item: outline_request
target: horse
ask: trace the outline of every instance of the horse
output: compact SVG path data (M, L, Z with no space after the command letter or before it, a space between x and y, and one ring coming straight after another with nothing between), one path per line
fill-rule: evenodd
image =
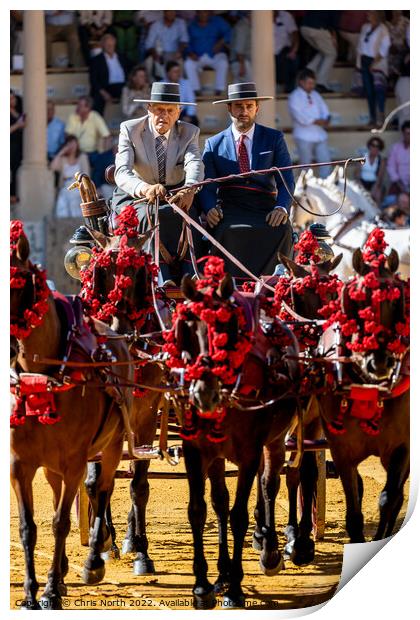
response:
M322 334L322 328L313 322L322 318L318 311L337 297L337 291L332 291L321 295L318 289L307 282L316 271L315 279L324 285L337 283L339 289L339 281L329 274L340 264L342 254L311 266L299 263L283 255L278 256L291 276L280 278L276 276L266 279L273 286L277 285L274 298L266 298L266 303L277 303L276 313L282 321L290 321L290 327L295 334L302 350L306 351L309 357L306 362L305 373L311 379L305 389L302 379L302 392L311 393L318 373L317 368L310 365L310 356L314 354ZM283 555L284 559L291 559L295 565L300 566L311 563L314 558L315 547L311 537L312 529L312 510L316 495L318 469L315 454L311 451L305 451L299 468L287 468L286 472L289 506L288 521L285 529L286 541ZM272 513L270 521L275 524L274 511L275 501L280 485L280 472L284 462L284 442L279 441L283 431L275 419L264 447L264 458L259 470L258 483L258 499L254 514L257 523L253 536L253 547L260 551L263 532L260 519L264 516L264 508L261 501L263 483L271 491L270 506ZM305 395L302 399L303 412L303 432L305 439L319 440L323 435L316 399ZM297 497L300 483L302 491L302 514L299 523L297 516ZM300 319L296 320L282 306L283 301L287 302ZM257 288L258 294L262 294L264 289ZM313 238L308 231L306 234ZM296 250L300 249L297 243Z
M341 210L326 218L326 226L333 240L332 247L335 253L343 253L343 258L337 274L343 281L353 275L352 258L354 250L363 246L372 230L380 224L385 232L385 238L389 245L398 251L400 258L400 274L406 279L409 275L409 228L396 228L381 221L381 212L371 195L357 180L347 179L345 187L343 168L337 166L326 179L321 179L315 176L311 170L301 173L296 184L295 195L302 204L312 211L313 216L300 208L294 209L292 219L294 226L300 229L304 229L317 218L315 214L320 213L321 217L333 213L342 202L345 189L346 195Z
M213 257L208 260L204 269L205 278L197 283L186 275L181 286L186 302L177 306L172 330L165 336L167 342L164 348L169 357L166 364L190 386L183 399L176 395L173 402L182 426L183 452L189 487L188 516L192 532L194 551L193 568L195 579L193 590L194 607L200 609L211 609L216 605L215 593L224 593L223 607L243 608L245 600L241 584L243 578L242 549L249 521L247 504L254 478L260 466L263 448L267 440L274 417L278 417L278 427L283 427L282 444L296 409L296 398L293 389L299 375L296 361L284 359L283 355L297 353L297 343L290 331L278 321L278 345L274 346L274 332L267 336L260 327L255 296L247 297L236 292L230 274L224 274L223 260ZM203 541L203 533L206 519L205 480L208 475L211 485L211 502L218 519L219 539L218 576L214 586L208 581ZM261 501L266 505L261 522L264 526L260 563L266 570L276 572L282 559L278 549L271 509L269 488L263 483ZM238 465L238 476L234 504L229 514L229 496L224 477L226 458ZM229 555L227 542L228 516L234 540L232 560ZM277 359L272 383L269 359Z
M151 300L151 281L156 275L150 256L143 251L143 246L149 236L137 234L136 216L133 207L126 207L121 215L127 219L128 227L120 224L112 237L89 228L97 247L99 260L92 263L82 276L83 286L81 294L94 316L99 316L108 322L113 330L131 340L130 351L141 367L136 372L136 381L151 387L134 393L139 397L133 397L129 415L136 446L152 446L157 430L157 414L162 404L163 390L153 388L161 385L165 374L161 364L152 360L144 362L140 356L146 357L150 347L147 340L141 340L142 334L160 329ZM154 561L149 557L146 524L146 510L149 497L148 471L150 464L150 459L137 459L132 462L133 477L130 484L131 508L128 515L128 526L122 545L122 554L134 553L133 571L135 575L154 574L155 570ZM113 536L112 555L118 559L119 553L110 505L106 516ZM99 462L89 465L88 483L94 485L102 466ZM119 264L128 252L128 262L120 271ZM123 288L118 289L118 282L123 282ZM92 308L92 298L96 305ZM102 313L105 307L107 316ZM122 219L117 217L117 223ZM115 303L110 303L111 297Z
M370 236L363 250L357 249L353 255L353 266L357 276L344 286L342 294L343 310L337 315L343 336L342 352L345 359L341 369L342 379L336 379L336 385L318 398L324 428L335 465L340 477L346 498L346 527L351 543L364 542L362 503L363 481L357 470L358 465L371 455L378 456L387 474L386 484L381 493L379 503L380 517L374 540L379 540L392 534L403 500L403 488L409 474L409 393L408 362L408 313L407 284L396 275L398 267L398 254L394 249L386 257L383 231L376 229Z
M122 454L125 408L130 406L131 395L123 385L132 375L127 346L121 341L108 341L111 331L98 322L93 323L95 337L81 318L72 324L67 322L65 315L71 304L61 295L52 296L45 279L45 273L29 261L30 247L20 222L13 222L11 229L11 345L12 379L11 480L19 507L20 535L25 557L24 607L28 609L62 609L62 596L66 594L65 577L69 568L64 544L70 529L70 510L85 471L87 460L102 452L102 472L89 494L95 520L89 539L90 552L84 565L82 578L86 584L96 584L104 578L105 568L101 553L109 548L110 538L104 515L113 489L114 474ZM44 467L45 476L53 491L54 501L53 533L55 542L53 558L45 589L39 604L36 598L39 586L36 578L34 558L37 537L34 516L32 481L39 467ZM102 352L108 360L103 371L89 369L92 355ZM70 361L79 359L84 370L67 371L68 376L63 375L69 355ZM58 373L54 361L63 365ZM116 367L114 361L123 362Z

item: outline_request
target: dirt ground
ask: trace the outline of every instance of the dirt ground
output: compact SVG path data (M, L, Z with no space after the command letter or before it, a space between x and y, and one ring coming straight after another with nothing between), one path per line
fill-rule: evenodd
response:
M66 580L69 594L63 600L63 607L71 609L192 609L192 539L187 518L188 487L185 479L170 480L152 479L148 513L149 552L155 563L157 573L151 576L135 577L132 571L132 556L126 556L108 562L104 581L95 587L82 584L80 576L88 548L81 547L79 533L74 513L67 545L70 568ZM322 603L333 595L340 579L344 543L348 541L344 528L345 503L340 480L328 479L327 486L326 527L324 540L316 542L316 558L312 565L300 568L287 561L285 571L273 577L266 577L260 571L257 552L253 550L251 543L253 524L252 513L255 501L255 484L250 501L250 525L245 544L243 589L247 598L246 607L252 609L281 609L300 608ZM52 493L40 470L34 484L35 518L38 528L38 539L35 558L37 575L41 595L52 556L53 542L51 529L52 511ZM363 506L368 540L373 536L378 517L378 498L385 481L384 472L378 460L372 457L359 466L365 485ZM23 596L24 561L19 537L17 503L11 490L11 609L17 609ZM117 480L113 498L113 512L119 547L124 537L129 501L129 480ZM208 516L205 531L205 541L210 581L215 581L217 574L217 526L207 490ZM282 532L287 520L287 501L286 486L283 478L277 505L277 531ZM171 466L155 460L150 467L155 471L163 471ZM236 482L235 478L228 478L227 483L232 498ZM407 485L405 502L399 519L401 525L406 510L408 491ZM127 468L129 463L122 463L121 468ZM184 469L182 462L177 469ZM219 596L218 605L223 603Z

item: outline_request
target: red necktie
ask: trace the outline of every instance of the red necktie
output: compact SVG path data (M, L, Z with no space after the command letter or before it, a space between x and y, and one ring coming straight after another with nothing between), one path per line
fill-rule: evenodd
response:
M239 165L240 173L245 173L250 171L250 166L248 154L245 144L245 139L248 137L242 134L239 139L238 156L238 161Z

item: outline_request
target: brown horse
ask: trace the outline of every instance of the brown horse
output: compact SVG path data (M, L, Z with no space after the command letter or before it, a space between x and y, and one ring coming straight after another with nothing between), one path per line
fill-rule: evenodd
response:
M380 518L374 540L379 540L392 534L403 500L403 488L409 474L409 390L398 390L408 378L403 376L408 355L403 359L388 348L390 338L396 337L395 326L405 320L405 304L404 283L394 275L398 268L398 254L392 250L385 263L380 265L375 291L381 292L388 285L401 291L395 298L382 300L379 305L380 322L384 329L376 336L376 349L360 353L351 352L348 363L343 365L344 383L337 386L337 391L320 397L321 413L331 452L342 483L346 499L346 528L352 543L364 542L364 523L362 510L363 482L357 470L359 464L371 455L378 456L387 473L386 483L381 493L379 502ZM363 324L359 313L365 311L373 299L374 289L363 286L363 277L374 273L375 269L364 260L361 250L355 250L353 257L353 266L358 275L343 291L343 307L349 320L353 319L359 327ZM379 417L371 421L360 418L358 402L350 399L349 393L342 390L348 383L361 388L368 382L370 388L383 388L378 397L369 403L371 413L379 412ZM360 300L349 298L348 286L356 286ZM337 419L340 408L345 411L345 415Z
M311 537L312 529L312 514L313 504L316 499L316 490L318 471L315 452L305 451L299 468L286 468L286 482L288 490L289 508L289 517L285 532L287 541L284 551L284 559L291 559L295 565L300 566L310 563L314 558L314 543ZM257 502L254 513L256 526L253 537L253 545L256 550L261 550L264 539L268 535L267 523L273 524L269 535L277 540L275 529L275 501L280 488L280 473L285 461L284 430L282 420L275 416L264 447L263 460L259 469ZM319 293L307 286L301 294L296 293L297 285L310 275L312 267L302 265L282 255L279 257L292 276L291 285L291 303L296 313L308 321L308 325L295 320L291 326L292 331L296 330L298 342L302 340L298 330L306 325L314 332L313 344L308 351L315 352L322 329L314 324L309 325L310 320L321 319L318 310L332 298L328 295L326 300L322 301ZM307 397L302 397L303 412L303 432L305 439L319 440L323 435L321 423L316 402ZM323 282L328 281L329 275L337 266L342 258L342 254L315 267ZM300 484L302 492L302 514L299 523L297 517L298 489ZM274 570L264 570L265 574L274 575L282 566L281 562ZM274 276L266 281L273 287L278 281L278 277Z
M117 304L110 318L112 329L135 340L131 349L133 358L136 359L136 346L145 352L150 350L146 340L141 340L142 334L154 331L159 328L154 311L150 313L139 331L136 327L136 321L132 318L133 312L145 308L150 302L150 286L152 274L147 263L139 268L129 266L123 273L132 281L124 290L122 298ZM151 460L133 460L133 476L130 486L130 493L132 506L128 515L128 527L122 546L122 554L135 553L133 569L136 575L151 574L155 572L154 564L148 553L148 543L146 527L146 510L149 497L148 472ZM141 398L133 398L130 410L130 422L136 446L152 446L156 435L157 425L157 414L161 406L162 392L149 389L143 391ZM110 237L90 229L91 234L104 255L109 256L109 263L106 268L96 264L89 280L92 292L102 305L106 303L109 294L114 288L117 270L117 262L121 252L119 236ZM163 383L164 371L161 364L152 361L141 367L141 383L150 386L159 386ZM134 249L137 255L141 255L143 246L148 235L136 235L128 239L128 247ZM88 485L94 485L102 467L100 463L89 465ZM113 536L112 550L115 557L120 556L115 538L115 529L112 523L111 505L107 512L107 520Z
M131 393L119 385L119 380L131 379L132 373L129 365L113 366L111 361L106 372L113 371L116 378L114 388L100 372L85 369L86 383L54 394L56 409L61 418L56 424L42 425L37 415L26 415L23 424L11 429L11 480L19 506L20 534L25 556L26 573L24 586L26 608L40 609L36 599L38 587L35 571L34 556L37 529L34 520L32 482L37 469L42 467L54 494L53 532L55 541L54 554L45 589L40 601L42 608L61 609L61 598L66 592L64 579L68 571L65 543L70 529L70 512L73 501L83 477L88 459L101 452L103 465L100 476L89 494L95 519L90 536L90 551L84 566L83 581L92 585L101 581L105 573L104 563L100 555L110 544L109 532L104 521L104 516L114 484L114 474L122 453L124 426L121 407L130 406ZM51 366L50 359L63 360L63 338L71 326L66 325L54 299L47 291L46 312L40 325L32 329L27 337L11 338L12 365L19 380L21 373L41 373L54 381L59 366ZM35 284L38 271L29 261L30 246L25 235L21 233L11 254L11 263L15 281L17 277L23 286L11 288L11 321L16 324L24 319L26 311L30 311L36 300ZM122 341L108 341L107 345L117 361L129 361L129 351ZM109 334L101 325L96 323L97 332ZM91 334L91 339L95 350L96 341Z
M210 326L204 318L183 318L178 315L174 330L175 344L183 360L200 360L204 367L201 377L191 381L187 399L179 403L178 411L182 419L184 436L189 431L189 439L184 439L183 449L190 493L188 514L193 536L194 553L193 568L195 579L193 590L194 606L199 609L211 609L216 605L215 593L225 591L223 606L231 608L244 607L245 599L241 586L243 577L242 550L248 524L248 501L252 485L261 461L263 447L266 443L275 417L279 428L283 429L282 442L296 410L296 399L287 393L297 379L297 365L289 361L282 364L283 373L276 386L270 385L267 353L273 350L272 342L263 334L257 318L254 328L255 343L238 372L238 378L234 392L223 387L223 380L213 373L210 340ZM206 518L206 504L204 498L206 477L210 478L212 505L218 518L219 536L218 578L213 587L207 577L207 564L204 553L203 534ZM211 303L212 312L255 305L255 298L246 299L234 291L231 275L226 275L213 295ZM276 540L270 535L275 526L267 519L267 531L261 551L260 563L268 571L276 568L281 560ZM216 323L217 332L230 350L238 350L239 326L234 316L228 322ZM226 458L238 465L238 478L234 504L229 514L229 496L225 481L225 462ZM203 303L203 295L189 275L183 277L182 288L185 297L199 307L202 302L208 309L209 298L207 294ZM297 343L289 330L281 326L281 334L286 336L288 345L277 351L279 360L284 352L297 354ZM243 409L235 405L234 393L241 394L242 386L248 386L258 398L243 399ZM234 543L232 560L229 556L227 538L229 516ZM225 407L225 416L221 422L205 419L221 407ZM254 409L245 403L262 401L261 406ZM268 489L264 489L264 501L269 503Z

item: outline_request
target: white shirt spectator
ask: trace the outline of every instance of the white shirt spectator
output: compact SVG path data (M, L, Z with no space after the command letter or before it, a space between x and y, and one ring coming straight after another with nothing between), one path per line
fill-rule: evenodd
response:
M105 25L110 25L112 22L112 11L102 11L84 10L79 12L79 23L82 25L89 25L93 24L96 28L100 28Z
M255 124L253 124L251 128L246 132L242 133L238 131L233 123L232 124L231 128L235 144L236 152L239 157L239 141L242 135L247 137L244 141L247 151L250 167L252 169L252 151L253 137L255 129Z
M156 48L158 40L159 41L163 53L174 53L178 52L180 43L188 43L189 39L185 21L179 18L175 18L174 22L169 26L165 25L164 20L160 19L151 25L145 44L146 49Z
M75 11L55 11L49 10L51 11L45 10L46 20L47 25L61 26L66 26L75 23Z
M319 93L315 89L308 94L302 87L297 87L290 95L288 101L289 112L293 121L293 135L295 139L310 142L320 142L328 139L328 134L323 128L313 122L318 119L327 119L330 115L328 107Z
M387 57L391 42L388 30L385 25L381 24L377 26L373 31L371 23L365 23L362 27L360 34L358 48L359 54L375 58L378 53L383 59Z
M105 53L104 53L108 69L109 75L109 84L120 83L125 83L125 74L123 69L119 61L118 56L115 52L112 57Z
M163 14L162 10L140 10L135 13L135 20L137 24L142 22L149 26L158 20L162 18Z
M277 55L286 47L291 47L292 43L291 34L298 30L294 17L287 11L279 10L281 11L277 11L277 15L273 24L274 34L274 54Z

